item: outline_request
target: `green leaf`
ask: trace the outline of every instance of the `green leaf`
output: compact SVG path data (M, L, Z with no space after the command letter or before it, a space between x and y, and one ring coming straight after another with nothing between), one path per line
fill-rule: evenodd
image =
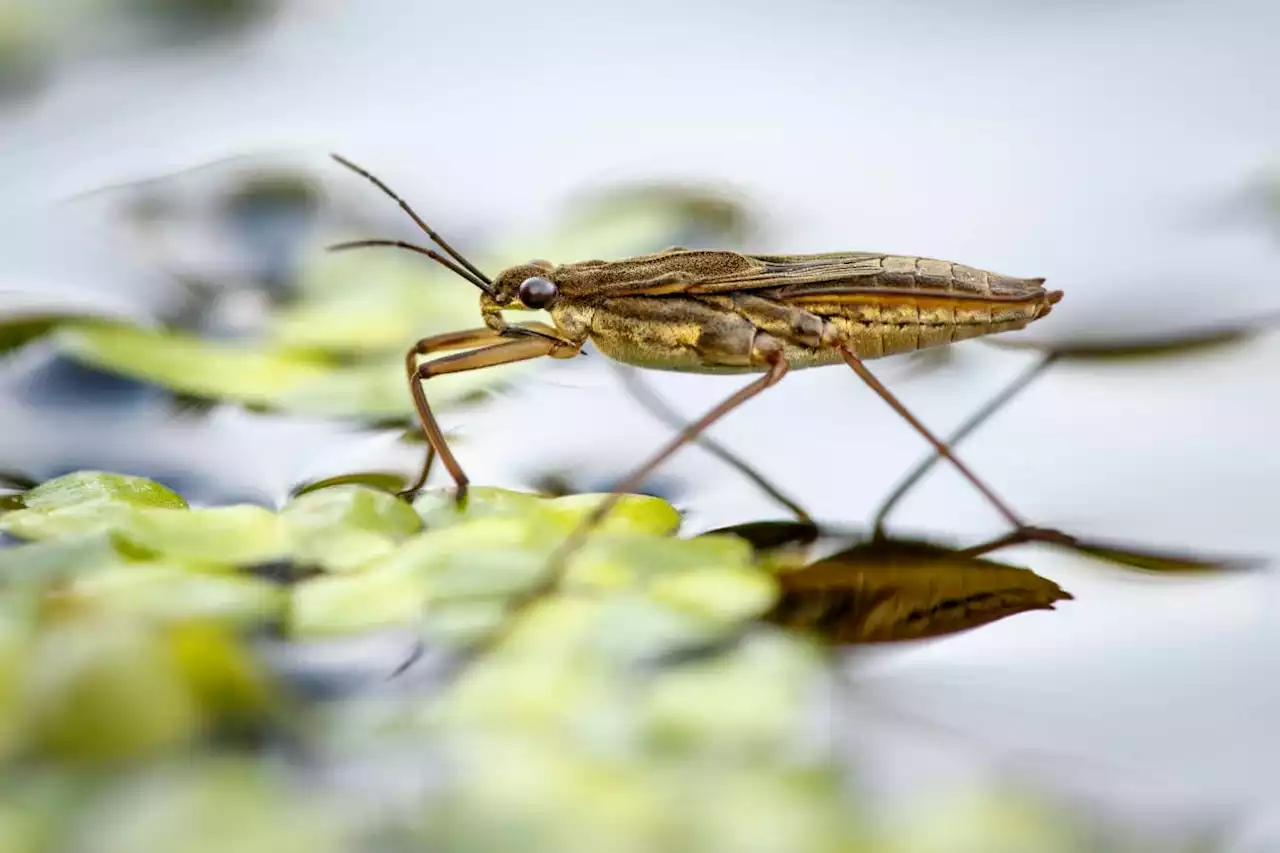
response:
M491 635L502 627L509 611L509 601L504 598L490 598L432 602L417 622L423 640L432 644L442 644L453 647L467 647Z
M160 509L139 509L126 516L116 527L118 535L136 548L157 556L181 563L216 565L252 565L285 557L289 552L289 536L278 516L263 508L251 505L234 505L192 510Z
M273 340L284 347L366 355L404 352L418 338L479 325L478 295L472 287L426 259L391 249L374 249L355 252L316 253L301 273L302 301L277 313L270 331ZM571 216L551 229L510 239L489 251L473 254L478 267L491 273L536 257L566 263L595 258L620 258L659 250L696 232L713 243L739 238L745 229L746 215L740 206L705 191L682 187L642 187L616 190L575 204ZM503 368L508 377L528 368L522 364ZM493 379L497 372L485 370L473 375Z
M105 532L117 528L138 512L149 508L186 507L185 501L178 495L165 487L144 478L97 472L76 472L47 482L28 491L24 496L25 508L0 515L0 530L24 539L48 539Z
M303 350L320 350L367 356L404 352L420 337L479 325L478 293L472 287L424 258L387 248L336 253L318 252L307 258L298 280L304 297L293 305L283 307L270 319L269 336L280 347Z
M413 502L413 506L428 530L436 530L466 521L492 516L519 515L536 512L544 501L538 494L516 491L496 487L474 486L468 489L463 505L459 508L452 489L436 490L421 493Z
M666 500L646 495L623 495L593 530L600 533L625 532L660 534L674 533L680 527L681 519L679 512ZM567 532L576 527L610 495L588 493L564 496L545 501L541 506Z
M333 571L352 571L391 553L400 542L421 531L422 521L412 507L394 495L359 486L341 485L309 493L294 499L280 513L291 542L294 560L307 565L317 565Z
M336 633L397 625L417 625L436 608L473 603L482 608L532 587L546 573L548 556L558 540L548 535L536 512L522 516L498 514L471 519L418 534L401 543L392 553L363 567L361 573L347 577L314 578L296 585L290 630L301 635ZM428 502L428 518L435 511ZM506 498L520 493L505 493Z
M254 761L229 755L212 760L184 760L146 768L146 773L126 778L128 784L120 785L112 797L102 799L81 828L74 849L80 853L274 853L340 853L359 848L343 818L342 799L316 796L312 789L289 784L292 779L271 761Z
M306 494L336 486L349 485L361 486L378 491L397 493L409 484L403 474L383 471L366 471L342 474L300 484L293 488L291 496L296 498Z
M35 642L15 698L24 749L36 755L67 762L95 765L152 756L194 739L202 726L201 711L178 673L161 640L140 627L112 620L76 619L42 633Z
M548 499L535 493L515 491L493 487L473 487L468 490L464 505L459 509L452 489L427 491L414 500L414 506L428 529L437 529L468 520L497 516L536 516L547 532L567 537L606 498L608 494L581 494ZM671 533L677 529L681 520L678 511L663 499L645 495L623 495L594 530L601 532Z
M344 366L299 350L276 349L258 344L215 342L176 332L101 322L67 324L57 335L61 351L85 364L196 397L232 401L264 408L381 422L412 420L414 413L402 356ZM431 380L432 405L443 407L476 397L478 393L491 387L509 371L501 367L489 370L450 374Z
M584 588L608 589L652 582L657 576L682 574L705 569L720 570L739 568L748 569L752 566L753 553L749 544L733 536L714 537L708 536L687 540L644 534L629 534L615 533L593 537L571 559L564 583L565 589Z
M653 578L648 593L659 603L730 625L742 623L763 615L774 605L779 593L776 580L753 568L726 566L715 566Z
M425 580L415 572L382 570L349 575L320 576L297 583L291 589L291 603L288 609L288 635L295 637L311 637L360 632L396 626L416 625L423 617L427 595Z
M122 559L109 533L79 535L0 548L0 587L15 587L28 584L39 587L71 578L79 574L119 565Z
M205 716L211 719L218 728L233 734L244 734L263 730L279 720L283 706L282 697L263 666L255 659L248 648L223 626L199 621L184 621L169 628L165 635L170 655L180 675L194 695Z
M106 568L77 578L67 587L66 594L76 600L92 604L96 610L153 622L181 622L194 619L211 620L229 627L248 629L278 622L284 617L289 601L288 590L270 581L255 577L158 563L138 562Z
M509 517L491 517L425 533L409 540L390 556L371 567L370 571L411 574L423 580L429 597L434 600L512 595L529 589L546 574L548 556L556 543L548 538L536 519Z
M820 675L819 658L810 646L776 633L753 637L727 654L657 672L640 712L645 737L650 745L664 752L717 754L749 759L786 754L810 710L811 690Z
M57 341L63 353L88 365L159 385L183 393L203 397L267 405L289 389L322 381L332 370L323 360L296 353L207 340L182 333L109 322L70 323L60 330Z
M29 490L24 497L24 503L29 509L47 511L76 507L103 502L121 503L136 507L186 507L186 502L175 492L157 483L141 477L92 471L80 471L50 480Z
M302 414L356 417L379 422L407 422L416 418L402 356L339 367L335 365L320 375L302 380L261 401L262 405ZM443 408L477 400L512 377L514 372L524 367L522 363L438 376L431 379L427 388L433 408Z

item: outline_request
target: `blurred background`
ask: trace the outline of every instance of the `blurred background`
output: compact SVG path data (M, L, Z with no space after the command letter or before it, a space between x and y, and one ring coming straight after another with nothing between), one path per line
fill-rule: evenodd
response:
M370 168L486 270L540 256L559 262L636 254L676 243L778 253L866 250L941 257L1017 276L1043 276L1066 295L1051 317L1018 335L870 365L927 424L944 434L1049 351L1060 359L963 445L962 456L1032 523L1177 551L1272 559L1280 554L1279 335L1280 244L1280 8L1265 0L1018 2L995 0L580 3L237 0L9 0L0 10L0 310L6 315L0 467L17 484L88 468L152 476L198 503L282 503L297 484L356 470L410 475L423 447L405 436L407 396L393 363L417 335L479 324L472 289L410 256L323 257L326 240L365 236L419 239L396 205L325 156L335 150ZM1226 850L1280 850L1280 691L1273 676L1278 588L1272 570L1175 578L1124 574L1077 556L1027 546L1008 557L1063 585L1076 600L942 640L856 652L841 663L853 685L820 713L877 804L916 803L992 784L1030 789L1154 837L1211 837ZM605 489L670 434L626 393L604 358L593 353L452 386L444 419L474 484ZM847 370L798 371L713 431L823 521L860 529L926 445ZM680 506L690 532L786 515L716 458L688 448L648 485ZM978 541L1001 533L1000 517L942 465L890 517L900 533ZM114 325L58 329L69 319L104 318L208 341L270 343L246 362L212 363L180 341L112 337ZM688 419L740 385L740 377L645 376ZM272 379L280 347L332 356L306 389Z

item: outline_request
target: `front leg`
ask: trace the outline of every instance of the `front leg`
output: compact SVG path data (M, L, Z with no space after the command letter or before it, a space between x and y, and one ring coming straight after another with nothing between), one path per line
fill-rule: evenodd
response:
M401 492L401 496L410 496L420 490L426 481L434 458L438 455L456 484L458 502L464 500L469 480L450 449L426 399L423 382L434 376L484 368L546 356L563 358L578 354L581 345L558 337L553 328L540 323L531 323L525 326L509 326L500 331L486 328L444 334L421 340L406 355L406 366L416 410L429 444L429 450L418 478L413 485ZM417 364L418 356L444 351L478 347L472 351ZM510 336L516 328L526 331L516 339L493 343L500 338Z

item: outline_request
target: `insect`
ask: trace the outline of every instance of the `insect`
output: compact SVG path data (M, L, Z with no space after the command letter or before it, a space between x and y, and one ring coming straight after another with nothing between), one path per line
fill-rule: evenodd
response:
M1013 511L910 412L862 363L866 360L1018 329L1049 314L1063 292L1045 290L1042 279L1015 278L942 260L866 252L842 252L802 255L758 255L674 247L654 254L614 261L592 260L557 265L539 259L487 276L439 236L404 200L373 174L339 155L334 160L370 181L397 203L444 253L399 240L371 239L336 244L333 251L384 245L424 254L479 289L483 327L422 338L406 352L405 366L417 412L430 447L420 475L405 493L419 491L437 454L456 485L457 501L464 500L469 479L451 451L431 411L424 388L431 377L542 357L563 359L578 355L589 340L607 357L642 368L705 373L756 373L760 375L685 428L619 483L583 526L598 522L621 494L634 490L671 455L700 436L718 420L781 380L792 369L845 363L954 466L1016 530L1029 529ZM503 310L546 310L554 322L508 323ZM421 360L446 351L454 354Z

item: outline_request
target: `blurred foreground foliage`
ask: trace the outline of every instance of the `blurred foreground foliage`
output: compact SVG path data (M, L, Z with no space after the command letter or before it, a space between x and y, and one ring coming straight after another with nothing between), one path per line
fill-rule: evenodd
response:
M627 496L566 566L556 591L530 601L523 597L545 579L548 555L602 498L596 494L553 498L477 486L460 509L448 493L424 493L412 505L366 485L338 484L306 491L275 511L255 506L191 507L172 490L135 476L80 471L21 492L0 510L0 530L20 541L0 550L0 848L8 853L128 851L542 851L1044 851L1140 849L1073 821L1066 812L1021 794L996 789L937 804L936 820L895 821L863 809L813 712L825 676L824 646L770 621L824 631L821 620L801 620L787 597L843 584L865 608L825 638L842 643L920 636L932 603L953 601L941 625L952 631L1068 596L1026 570L916 547L876 552L860 564L856 547L812 564L760 552L731 532L677 539L678 511L656 497ZM397 652L376 654L341 673L307 670L308 650L389 639ZM983 597L986 584L1006 612L980 607L969 622L960 611ZM417 644L427 651L418 663L391 677ZM484 655L466 654L483 637Z

